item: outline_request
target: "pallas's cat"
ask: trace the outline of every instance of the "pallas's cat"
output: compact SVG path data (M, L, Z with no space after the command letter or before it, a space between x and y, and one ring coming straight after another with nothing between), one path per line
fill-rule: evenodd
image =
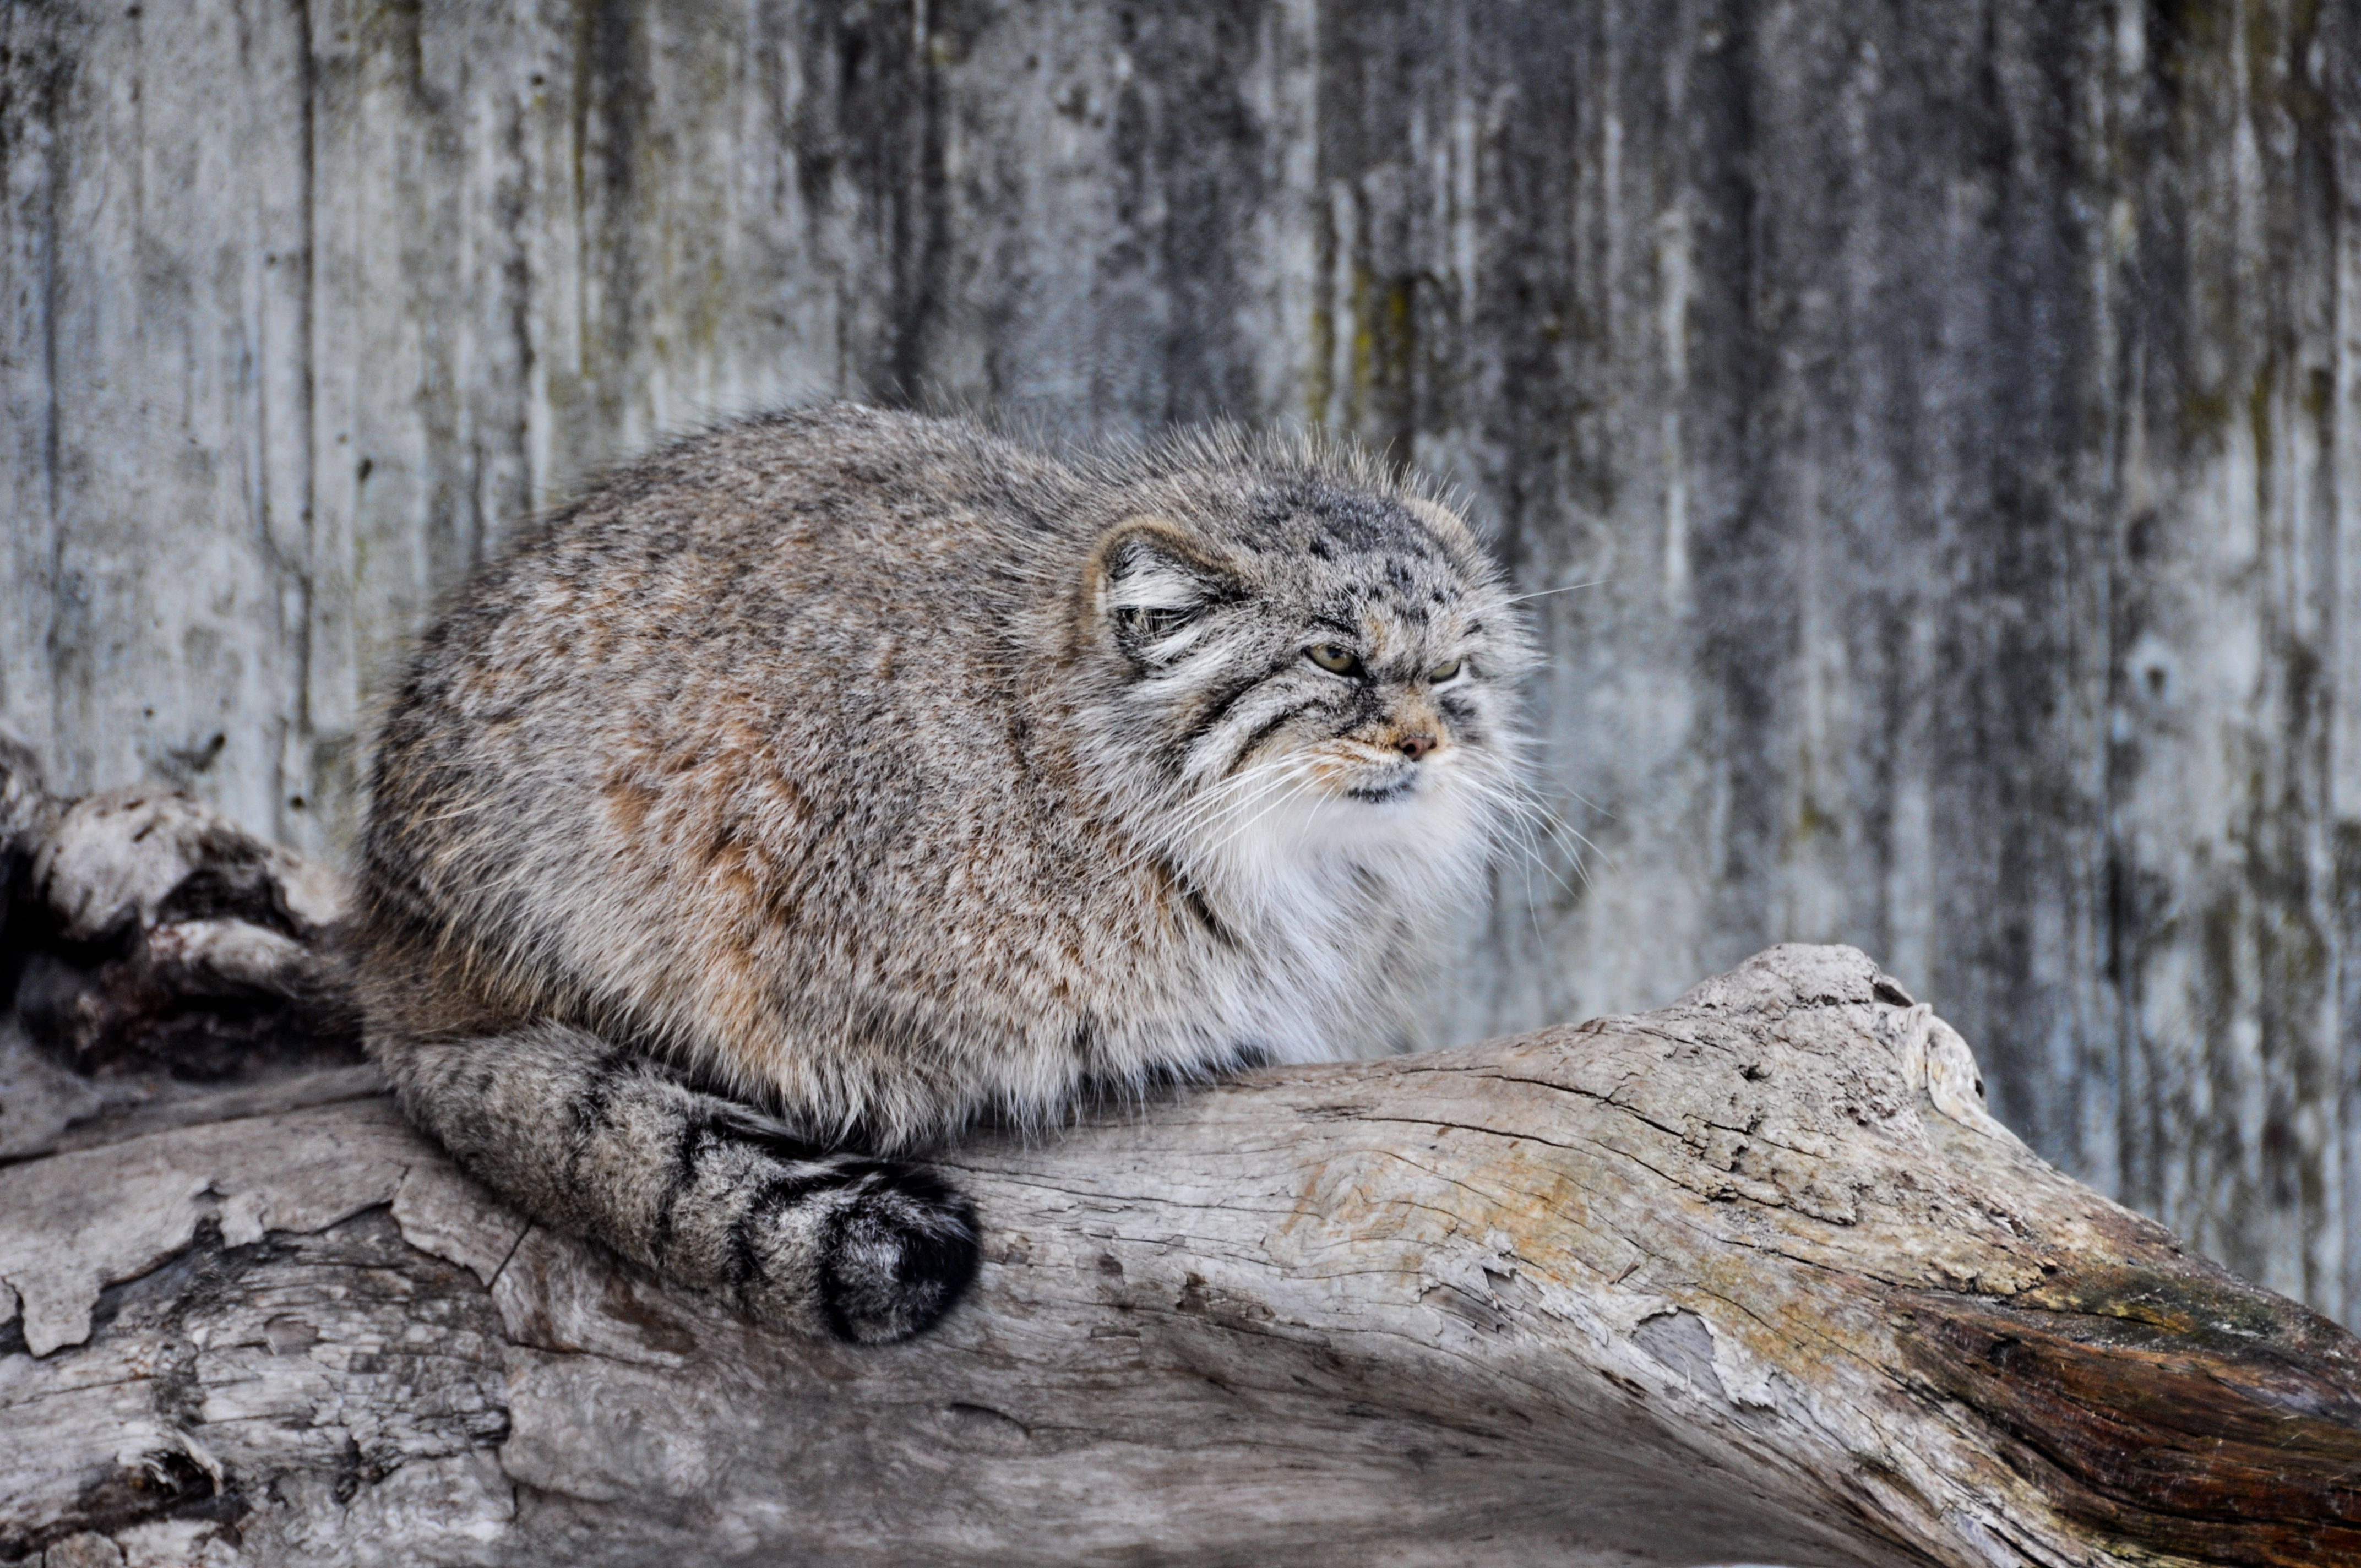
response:
M1118 456L1055 460L961 422L841 406L750 420L630 466L521 539L459 594L400 681L373 763L357 940L369 1041L410 1114L470 1169L531 1212L774 1322L872 1342L918 1332L951 1305L975 1268L975 1217L962 1198L908 1157L982 1115L1038 1121L1095 1088L1387 1049L1408 1040L1416 985L1446 927L1469 916L1515 787L1510 687L1530 657L1494 570L1456 515L1365 459L1308 444L1203 436Z

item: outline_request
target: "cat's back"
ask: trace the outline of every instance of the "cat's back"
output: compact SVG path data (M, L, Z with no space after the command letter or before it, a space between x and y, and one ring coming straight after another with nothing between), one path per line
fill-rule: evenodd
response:
M756 965L815 943L811 924L827 910L838 957L855 942L854 913L895 914L895 889L941 885L964 844L1034 842L1046 788L1039 760L1013 752L1007 729L1032 663L1055 654L1035 635L1048 586L1073 578L1100 521L1091 486L1069 468L964 423L855 407L769 416L681 444L620 472L514 547L464 590L423 642L382 732L365 861L371 886L482 950L522 983L587 975L662 1032L708 1035L752 1029L761 984L713 972L715 964Z
M601 671L755 652L792 664L806 644L782 635L782 616L800 619L804 634L840 645L844 632L887 624L899 630L951 615L961 624L986 625L1019 608L1044 573L1070 567L1089 546L1090 486L1065 466L998 439L969 422L848 406L770 415L685 441L616 473L515 544L461 594L423 646L419 674L465 663L500 663L521 674L595 665Z

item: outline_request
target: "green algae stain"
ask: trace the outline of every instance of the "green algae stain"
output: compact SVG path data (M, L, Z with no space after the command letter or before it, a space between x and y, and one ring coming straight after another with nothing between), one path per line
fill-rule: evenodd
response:
M1307 421L1315 427L1325 425L1331 399L1334 393L1333 364L1335 348L1335 323L1333 310L1323 298L1312 309L1309 332L1310 368L1306 379Z
M2246 413L2256 462L2257 505L2260 513L2268 516L2273 424L2271 411L2273 385L2276 379L2276 355L2270 355L2256 371L2246 398Z
M2185 391L2180 400L2179 433L2184 444L2193 446L2219 440L2231 425L2234 407L2233 398L2226 390Z
M1414 384L1418 342L1414 276L1381 276L1365 265L1354 266L1348 295L1354 326L1349 343L1347 381L1344 390L1345 423L1366 440L1405 448L1415 429ZM1407 460L1407 450L1394 452L1395 461Z
M2334 375L2326 367L2313 367L2306 376L2300 406L2305 417L2320 426L2324 440L2330 430L2330 420L2334 401Z
M1375 291L1375 277L1365 265L1356 264L1353 270L1349 295L1354 323L1350 349L1349 378L1345 397L1348 423L1358 430L1367 416L1371 394L1375 388L1378 342L1371 322L1371 297Z

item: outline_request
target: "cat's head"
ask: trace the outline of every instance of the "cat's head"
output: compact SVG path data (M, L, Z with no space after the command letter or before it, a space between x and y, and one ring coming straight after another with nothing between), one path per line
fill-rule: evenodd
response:
M1132 751L1130 772L1170 814L1164 845L1196 874L1267 879L1322 862L1393 867L1461 883L1491 855L1517 786L1514 686L1532 655L1496 571L1466 523L1444 505L1392 483L1368 465L1303 450L1272 457L1235 446L1203 450L1130 492L1150 504L1106 530L1088 563L1079 614L1086 654L1100 669L1102 745Z

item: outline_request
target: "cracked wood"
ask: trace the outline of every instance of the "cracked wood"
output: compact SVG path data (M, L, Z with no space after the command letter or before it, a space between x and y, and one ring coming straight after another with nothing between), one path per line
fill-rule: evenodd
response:
M2361 1556L2361 1349L2339 1328L2186 1255L2172 1237L2041 1163L1983 1111L1966 1044L1849 948L1778 948L1658 1012L1397 1061L1273 1072L1089 1118L1034 1143L977 1139L943 1157L987 1218L987 1259L975 1297L932 1336L881 1351L785 1339L511 1215L370 1098L149 1134L0 1169L0 1310L22 1297L0 1354L0 1555L104 1544L131 1562L855 1563L1042 1562L2037 1563L2313 1563Z

